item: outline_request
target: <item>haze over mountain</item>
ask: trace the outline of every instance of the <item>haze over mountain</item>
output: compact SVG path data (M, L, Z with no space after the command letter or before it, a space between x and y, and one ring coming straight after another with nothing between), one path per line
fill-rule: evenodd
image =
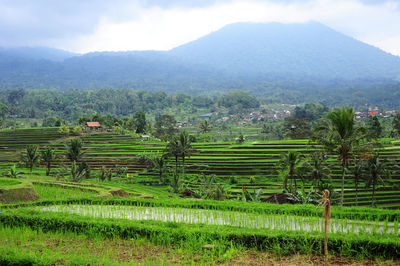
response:
M295 24L263 23L238 23L232 24L199 39L168 51L99 52L80 55L58 50L45 48L13 49L0 49L0 89L25 88L55 88L59 89L78 88L82 89L97 88L135 88L155 91L162 90L173 93L191 91L197 93L213 90L245 89L256 90L258 94L268 93L274 87L302 90L308 88L331 88L345 86L355 86L361 84L389 82L400 80L400 57L391 55L381 50L335 31L317 22Z
M313 77L320 77L331 79L379 78L384 77L390 78L397 77L400 73L400 59L376 48L335 31L317 22L290 24L270 23L266 24L246 23L237 23L229 25L216 32L203 37L197 40L173 49L171 53L192 62L207 64L225 72L237 75L261 75L272 74L283 75L288 74L297 76L301 75Z
M23 58L28 59L34 59L38 60L42 59L52 61L62 61L73 56L77 56L78 54L70 52L63 50L45 47L16 47L4 48L0 47L0 57L6 56L11 57Z

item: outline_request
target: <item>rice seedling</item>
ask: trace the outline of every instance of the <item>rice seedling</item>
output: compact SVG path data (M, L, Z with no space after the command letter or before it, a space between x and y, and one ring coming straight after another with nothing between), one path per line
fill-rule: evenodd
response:
M97 218L112 218L134 220L152 220L166 222L213 225L225 225L246 228L266 229L292 231L323 232L322 228L323 222L322 218L310 216L280 215L251 213L227 211L178 208L158 207L125 206L117 205L96 205L72 204L70 205L55 205L43 207L37 207L37 210L48 212L67 213L77 214ZM362 233L388 235L399 235L398 223L383 221L374 221L364 222L355 220L343 219L332 219L328 230L333 233L354 233L358 234Z

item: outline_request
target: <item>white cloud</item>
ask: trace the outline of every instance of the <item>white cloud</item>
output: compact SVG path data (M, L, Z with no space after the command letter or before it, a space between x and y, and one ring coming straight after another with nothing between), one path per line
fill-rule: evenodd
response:
M114 6L104 5L96 9L85 18L85 9L79 15L73 14L72 27L68 33L63 34L54 34L57 24L52 25L50 20L41 32L48 34L36 40L33 35L25 38L28 44L51 46L79 52L122 50L167 50L203 36L228 24L241 21L262 22L303 22L311 20L318 21L341 32L395 54L400 55L400 46L398 45L400 38L400 6L399 1L391 0L382 1L368 0L311 0L307 1L291 0L282 1L272 0L241 0L207 1L207 4L201 5L202 1L195 2L187 1L176 1L170 5L161 5L162 1L156 1L154 5L146 4L152 2L118 0ZM28 20L41 18L28 13L22 7L21 12ZM9 9L8 14L15 20L15 9ZM59 18L60 21L65 21L63 27L68 27L68 20ZM76 30L81 23L84 30ZM20 46L24 38L17 38ZM91 22L91 26L85 26L87 21ZM0 14L7 14L3 9ZM84 8L91 9L89 5ZM19 34L18 37L27 35ZM10 34L10 44L12 39Z

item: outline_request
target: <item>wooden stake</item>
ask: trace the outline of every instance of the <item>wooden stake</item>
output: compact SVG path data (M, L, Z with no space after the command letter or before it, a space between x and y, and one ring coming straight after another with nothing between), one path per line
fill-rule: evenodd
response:
M327 239L327 230L330 220L331 215L330 206L330 201L329 197L330 193L329 190L325 190L323 191L322 200L322 204L325 208L324 209L324 233L324 249L325 261L325 265L327 265L328 254Z

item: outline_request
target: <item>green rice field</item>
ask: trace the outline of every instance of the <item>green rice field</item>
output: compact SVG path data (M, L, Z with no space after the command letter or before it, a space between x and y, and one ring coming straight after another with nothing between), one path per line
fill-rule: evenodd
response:
M265 141L248 141L242 144L230 142L193 143L194 153L186 159L187 189L198 190L202 185L201 177L215 175L217 183L222 184L227 189L228 199L221 201L192 198L182 198L180 194L172 193L170 185L160 183L156 171L148 169L148 165L138 159L144 154L164 151L166 143L153 139L145 142L134 135L122 135L112 132L103 132L83 135L85 154L81 160L90 165L93 176L78 183L52 176L45 176L44 164L38 166L31 175L25 167L18 166L23 181L30 184L39 197L31 201L21 201L0 205L0 236L7 244L0 249L0 264L71 265L93 264L97 265L158 264L242 265L250 262L254 265L287 263L300 264L307 260L304 256L323 263L324 224L323 207L314 205L282 205L259 202L242 202L243 188L252 193L262 188L261 200L282 191L282 178L277 164L282 154L292 150L307 155L320 149L305 140ZM346 179L344 207L331 206L331 217L327 230L329 258L333 265L339 261L350 264L381 264L400 265L400 187L400 176L395 172L384 184L377 187L376 194L377 208L369 208L372 191L360 183L358 194L358 207L355 207L355 194L354 181ZM19 156L26 144L50 145L55 148L60 156L64 153L64 145L70 138L58 135L52 127L28 131L0 131L0 173L5 173L10 166L19 161ZM102 165L110 169L119 166L128 167L128 173L123 176L113 176L111 180L101 181L97 178ZM399 141L385 139L381 153L383 157L398 161ZM328 155L327 163L332 170L332 185L339 190L340 185L340 164L333 155ZM0 188L20 187L18 179L0 178ZM53 172L63 165L68 168L70 164L64 157L54 164ZM167 160L170 169L166 176L170 177L175 170L174 157ZM8 142L11 138L26 139L23 145L17 145L18 141ZM286 258L296 256L302 259L289 262ZM305 189L311 189L311 183L305 182ZM265 254L272 254L273 260L267 259ZM232 177L237 181L231 184Z

